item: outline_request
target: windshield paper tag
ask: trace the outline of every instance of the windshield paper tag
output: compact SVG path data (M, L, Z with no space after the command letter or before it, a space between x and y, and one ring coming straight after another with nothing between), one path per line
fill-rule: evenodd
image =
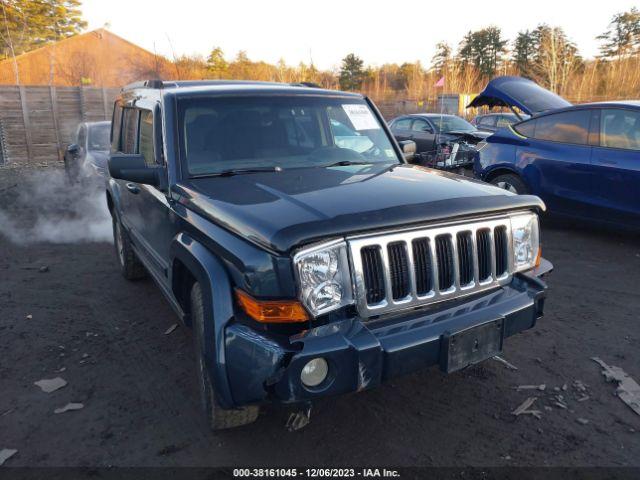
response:
M342 106L353 126L357 130L363 130L380 129L379 125L372 113L366 105L360 104L343 104Z

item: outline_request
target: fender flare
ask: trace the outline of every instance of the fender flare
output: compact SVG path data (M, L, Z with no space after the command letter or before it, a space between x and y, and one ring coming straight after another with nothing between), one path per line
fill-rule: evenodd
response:
M522 178L522 174L511 164L507 163L496 164L492 165L487 169L483 175L484 179L501 175L507 172L511 174L517 175L518 177ZM495 173L498 171L502 171L502 173Z
M233 301L233 289L225 268L221 261L203 245L184 233L179 233L174 239L170 248L171 267L176 259L183 263L201 286L205 304L204 315L204 352L201 352L205 358L205 364L214 383L216 394L216 398L222 408L234 408L234 403L226 369L225 340L225 328L234 316ZM173 272L171 268L171 286L173 282Z
M110 178L106 186L106 192L107 202L109 202L109 198L113 204L113 209L111 212L112 215L120 216L119 212L121 211L121 194L120 187L116 181Z

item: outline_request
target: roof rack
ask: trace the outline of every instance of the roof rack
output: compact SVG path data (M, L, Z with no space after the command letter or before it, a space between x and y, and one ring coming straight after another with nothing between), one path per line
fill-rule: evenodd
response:
M147 80L134 82L123 87L122 91L143 88L158 89L203 86L228 85L285 85L312 88L322 88L320 85L310 82L289 83L289 84L273 82L245 80L192 80L166 81L155 79L151 80Z

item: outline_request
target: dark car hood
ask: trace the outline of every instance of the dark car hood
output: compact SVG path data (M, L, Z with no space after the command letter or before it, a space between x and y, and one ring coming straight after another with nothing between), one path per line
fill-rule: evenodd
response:
M174 187L183 205L245 238L273 251L286 252L298 245L325 238L365 231L407 226L426 222L521 208L544 208L542 201L535 196L519 196L475 180L413 165L403 164L395 166L354 166L330 168L309 168L221 177L194 179Z
M503 76L495 78L489 82L483 91L477 96L472 101L467 107L481 107L486 106L490 108L498 106L516 107L525 113L532 116L543 112L571 106L569 102L552 92L541 87L532 81L521 77L509 76Z
M491 132L476 130L478 131L466 132L457 132L453 131L439 134L438 137L439 142L454 140L465 140L470 141L473 143L477 143L485 139L493 134L493 132Z

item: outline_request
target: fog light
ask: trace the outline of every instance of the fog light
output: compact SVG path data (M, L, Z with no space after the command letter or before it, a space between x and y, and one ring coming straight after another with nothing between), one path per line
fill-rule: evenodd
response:
M315 358L308 362L301 371L301 380L304 385L308 387L315 387L321 384L326 378L328 374L328 365L325 359L321 358Z

